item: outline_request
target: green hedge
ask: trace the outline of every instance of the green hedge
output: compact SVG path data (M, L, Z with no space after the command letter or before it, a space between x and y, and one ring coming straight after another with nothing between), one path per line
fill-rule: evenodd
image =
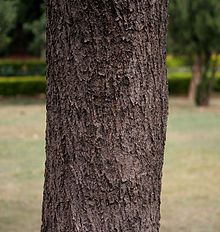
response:
M35 76L33 77L0 77L0 95L8 96L19 95L35 95L43 93L45 93L46 87L46 80L44 76ZM170 94L187 94L189 88L191 76L191 73L173 73L168 75L169 91ZM219 92L220 92L220 73L218 73L216 77L215 83L214 86L214 91Z
M24 76L43 75L41 76L45 75L46 65L45 61L37 60L22 61L8 60L0 60L0 76Z
M46 89L46 81L45 77L41 76L35 76L33 77L1 77L0 80L0 95L8 96L19 95L28 95L32 96L37 95L41 93L45 93Z
M168 75L168 83L169 93L172 94L187 94L190 84L190 82L192 75L191 73L173 73Z
M174 94L187 94L189 89L190 83L190 82L192 75L191 73L173 73L168 75L168 80L169 92L171 95ZM216 92L220 92L220 73L217 73L215 81L213 90Z

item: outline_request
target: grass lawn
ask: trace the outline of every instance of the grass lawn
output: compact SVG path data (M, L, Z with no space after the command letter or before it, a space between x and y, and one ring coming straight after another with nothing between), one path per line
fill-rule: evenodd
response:
M191 104L182 98L171 98L165 159L163 174L162 209L161 232L220 232L220 98L213 99L211 106L206 109L202 108L196 108ZM5 99L0 101L0 210L0 231L5 232L40 232L41 205L43 184L44 152L45 108L44 101L30 98L24 99L15 99Z

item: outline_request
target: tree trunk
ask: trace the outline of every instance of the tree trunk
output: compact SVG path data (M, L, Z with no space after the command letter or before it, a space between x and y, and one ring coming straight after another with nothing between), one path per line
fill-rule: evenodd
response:
M24 55L25 53L24 35L24 31L23 24L19 22L18 22L16 26L15 42L14 40L13 45L13 53L17 55Z
M199 59L199 57L195 62L192 68L192 78L190 84L189 95L188 93L189 100L190 100L194 101L196 97L196 93L198 84L199 82L201 71L201 63Z
M154 232L159 231L161 180L168 106L168 93L166 73L166 50L167 8L168 0L131 1L99 0L89 1L47 0L47 118L45 178L41 232Z
M208 72L210 67L211 59L211 54L209 53L207 54L205 54L204 61L204 69L200 79L200 83L199 83L197 92L196 101L196 105L201 106L207 106L206 98L207 96L207 92L208 86L207 88Z

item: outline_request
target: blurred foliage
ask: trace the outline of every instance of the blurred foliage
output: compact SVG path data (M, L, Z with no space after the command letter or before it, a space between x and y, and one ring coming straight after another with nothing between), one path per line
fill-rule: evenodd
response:
M177 56L172 55L168 55L167 58L167 68L175 68L179 69L181 67L191 66L193 63L194 59L188 59L190 58L186 55L175 55ZM211 57L210 64L213 65L213 62L214 64L216 58L215 55L212 55ZM220 53L217 58L217 64L216 62L217 67L220 67Z
M12 1L16 1L17 9L17 14L18 16L17 21L21 23L32 22L40 17L42 13L42 5L44 2L44 0L14 0Z
M167 68L178 67L188 66L189 64L189 59L188 61L187 56L178 56L168 55L167 58Z
M40 18L30 23L26 23L24 26L25 29L29 31L31 31L34 36L33 40L30 43L28 49L30 52L36 55L40 55L42 59L45 59L46 49L46 34L45 30L46 20L46 14L44 10L43 13Z
M220 53L220 45L219 41L220 35L220 0L199 0L195 1L189 0L171 0L169 7L169 14L170 14L168 30L168 52L178 55L184 55L188 57L189 63L197 63L201 67L199 85L198 83L199 88L195 88L196 96L197 94L195 101L197 105L208 105L212 90L216 67L218 63L217 56L213 63L213 53ZM208 74L209 70L213 72L212 79L208 78ZM197 77L193 76L193 81Z
M9 45L12 40L12 39L9 34L9 33L15 26L15 24L17 16L16 5L16 1L10 0L12 1L2 0L0 2L0 53L2 52L6 52Z
M190 56L195 55L220 51L220 45L219 41L220 35L220 0L198 0L194 1L190 0L171 0L169 6L169 14L168 39L168 51L175 54L188 55Z

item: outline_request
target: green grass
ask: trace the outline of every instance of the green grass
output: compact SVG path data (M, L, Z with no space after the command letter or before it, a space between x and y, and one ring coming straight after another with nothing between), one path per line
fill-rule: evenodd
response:
M207 108L196 108L191 104L182 98L171 98L165 159L164 165L163 178L161 232L216 232L220 231L220 148L220 99L216 98L212 100L211 106ZM36 232L40 230L41 208L43 181L44 155L45 109L44 101L39 99L25 98L8 98L0 101L0 212L0 231L5 232Z
M45 106L42 100L23 99L22 101L14 99L9 99L0 102L0 187L0 231L5 232L35 232L39 231L40 223L41 206L43 179L44 152Z
M196 108L182 99L171 98L170 103L170 111L168 125L168 129L163 176L162 207L161 232L216 232L220 231L220 166L220 104L219 99L213 99L211 107L205 108Z

